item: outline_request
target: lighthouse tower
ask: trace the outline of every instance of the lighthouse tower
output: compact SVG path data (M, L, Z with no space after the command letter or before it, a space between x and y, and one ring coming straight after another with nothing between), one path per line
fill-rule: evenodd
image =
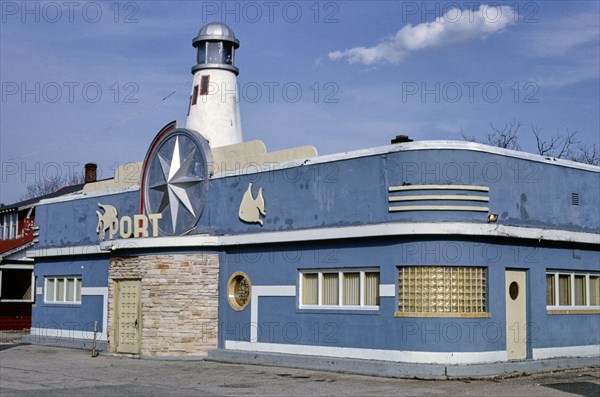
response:
M242 139L237 82L238 69L235 65L235 51L239 46L239 42L232 31L225 23L213 22L202 27L197 37L193 38L193 45L197 50L197 64L192 67L193 83L186 128L200 132L208 141L212 148L233 144L241 143Z

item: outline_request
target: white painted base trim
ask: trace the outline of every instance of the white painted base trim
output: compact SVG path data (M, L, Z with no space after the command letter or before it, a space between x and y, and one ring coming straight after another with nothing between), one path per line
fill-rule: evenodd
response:
M102 327L101 334L106 336L107 332L107 321L108 291L108 287L81 287L81 296L103 296L103 309ZM43 287L36 287L36 295L43 295ZM63 330L68 332L70 330ZM32 328L32 334L34 329ZM48 336L54 336L53 334Z
M506 351L468 352L428 352L354 348L322 346L266 343L257 343L225 340L225 349L262 352L275 353L347 358L426 364L475 364L499 362L508 360Z
M42 328L38 328L32 327L30 331L30 335L36 336L56 338L69 339L82 339L90 341L94 340L93 339L93 331L86 331L63 329ZM97 333L97 340L107 341L105 333Z
M533 349L532 354L534 359L544 359L562 357L589 357L600 356L600 345L585 345L581 346L569 346L565 347L543 348Z

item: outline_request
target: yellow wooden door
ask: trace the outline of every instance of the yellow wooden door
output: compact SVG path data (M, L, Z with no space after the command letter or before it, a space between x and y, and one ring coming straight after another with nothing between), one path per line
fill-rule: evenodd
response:
M117 312L116 314L117 322L115 327L116 347L117 352L126 353L139 354L141 346L141 280L122 280L116 282L116 292L117 300L116 304Z

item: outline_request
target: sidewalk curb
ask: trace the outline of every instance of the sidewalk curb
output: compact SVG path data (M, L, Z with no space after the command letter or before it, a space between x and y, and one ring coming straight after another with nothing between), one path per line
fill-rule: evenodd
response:
M600 357L561 358L541 360L529 360L513 362L502 362L483 364L455 365L406 363L318 356L308 356L274 353L251 352L235 350L214 349L210 351L206 360L219 362L245 364L254 364L286 367L374 376L402 378L440 380L447 379L482 378L509 376L518 376L532 373L577 368L600 366Z

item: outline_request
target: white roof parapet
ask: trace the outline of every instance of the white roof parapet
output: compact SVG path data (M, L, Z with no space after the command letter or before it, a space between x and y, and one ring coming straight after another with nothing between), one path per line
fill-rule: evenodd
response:
M600 173L600 167L568 160L552 158L524 152L500 148L472 142L437 140L432 141L420 141L389 145L366 149L348 152L295 160L268 165L261 168L257 167L247 167L233 171L216 173L212 178L213 179L270 171L304 165L311 165L379 155L389 153L403 152L425 150L465 150L493 154L508 157L523 159L545 164L550 164Z

